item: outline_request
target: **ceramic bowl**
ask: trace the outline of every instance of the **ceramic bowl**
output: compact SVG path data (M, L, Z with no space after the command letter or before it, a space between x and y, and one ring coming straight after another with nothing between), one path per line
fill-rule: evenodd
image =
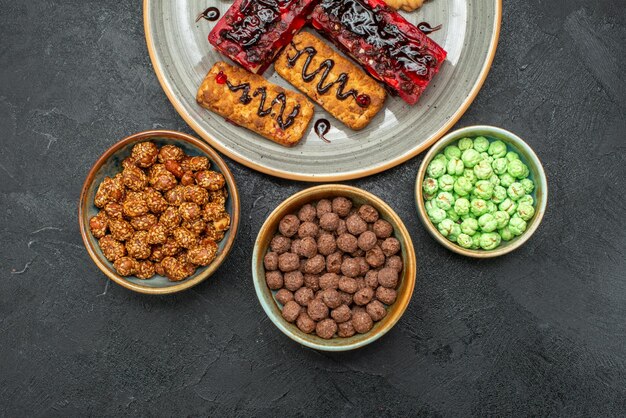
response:
M149 294L165 294L178 292L189 288L205 280L214 273L227 256L233 245L238 228L240 213L239 198L235 180L223 159L205 143L185 133L163 130L141 132L130 136L117 143L107 150L96 162L89 172L82 189L79 205L79 221L81 234L86 248L90 256L95 263L110 279L127 288L137 292ZM138 143L150 140L159 146L170 144L180 146L188 156L207 156L211 162L211 169L222 173L225 179L229 197L227 201L226 208L231 217L231 226L220 243L217 258L208 266L198 268L195 274L180 282L171 282L166 278L158 275L148 280L142 280L132 276L128 277L120 276L115 270L112 263L105 258L100 249L97 240L91 233L89 229L89 219L100 211L94 204L94 197L98 187L106 176L113 176L121 171L121 161L130 155L132 147Z
M489 126L471 126L449 133L435 144L426 155L419 169L415 186L415 196L418 213L420 219L430 234L442 245L450 250L462 255L477 258L489 258L504 255L520 247L534 234L543 218L546 208L548 193L546 176L540 161L530 146L515 134L500 128ZM491 140L498 139L506 143L509 150L517 152L524 163L528 166L530 173L529 178L535 182L535 189L532 194L535 204L535 215L528 223L526 232L508 242L503 241L498 247L492 250L475 250L462 248L441 235L437 228L430 220L427 215L424 203L422 186L427 167L435 156L443 151L445 147L465 137L475 137L484 136Z
M347 351L367 345L386 334L397 322L405 311L411 298L415 284L416 268L416 258L410 235L400 218L384 201L370 193L354 187L343 185L331 184L309 188L293 195L280 204L269 216L261 228L255 243L252 260L253 280L258 299L269 318L285 335L305 346L324 351ZM263 261L271 240L277 232L279 222L285 215L296 212L304 204L326 198L345 196L358 205L367 203L378 210L382 218L390 222L394 229L394 236L400 241L402 248L401 254L404 266L399 285L397 289L398 295L396 302L389 307L386 317L375 323L373 328L368 333L355 335L349 338L333 338L328 340L300 331L297 326L284 320L281 314L281 306L274 298L275 292L270 290L266 283Z

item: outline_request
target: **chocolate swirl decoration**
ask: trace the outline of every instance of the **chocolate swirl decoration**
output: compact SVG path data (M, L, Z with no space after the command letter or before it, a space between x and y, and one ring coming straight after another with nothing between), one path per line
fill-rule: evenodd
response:
M305 82L311 82L316 78L318 74L322 73L316 87L318 94L325 94L337 83L336 95L337 99L343 101L352 96L360 107L367 107L369 104L369 96L365 95L359 95L355 89L345 90L349 77L348 73L341 73L334 82L327 82L330 71L334 68L335 64L334 60L328 59L322 62L318 68L311 72L308 71L313 57L317 54L317 50L313 46L306 47L300 50L292 41L291 46L297 52L293 57L287 56L288 67L293 68L302 55L307 54L306 60L302 68L302 77Z
M290 114L285 119L284 116L286 105L286 95L281 92L274 98L268 108L264 108L267 97L267 91L265 87L259 87L250 95L251 86L248 82L237 85L233 85L230 81L226 81L228 88L233 92L243 91L239 99L240 103L246 105L250 104L254 96L255 97L260 96L260 100L257 115L260 117L265 117L269 115L275 116L272 112L275 105L279 103L281 104L280 110L276 119L280 128L284 130L290 127L294 122L300 110L300 106L299 104L295 106Z

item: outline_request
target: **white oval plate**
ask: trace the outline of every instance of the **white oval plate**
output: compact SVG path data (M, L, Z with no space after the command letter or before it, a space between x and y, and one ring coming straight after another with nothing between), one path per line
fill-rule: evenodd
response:
M397 97L389 97L383 109L364 130L356 132L346 127L317 105L313 121L301 143L293 148L285 148L243 128L232 125L219 116L199 106L195 100L197 89L208 71L216 61L225 60L208 42L207 35L216 23L202 19L195 23L197 15L210 6L217 6L222 16L232 2L211 0L144 0L144 25L149 53L158 78L168 97L180 115L199 135L220 151L239 162L252 168L272 175L295 180L324 182L357 178L380 172L406 161L431 145L451 128L467 109L480 89L488 73L496 50L501 20L501 0L429 0L419 11L403 14L413 25L425 21L433 25L443 24L441 29L430 36L448 52L448 58L416 105L410 106ZM324 143L313 131L314 120L327 117L333 126L327 137L332 143ZM271 81L289 89L295 89L276 74L271 66L263 75Z

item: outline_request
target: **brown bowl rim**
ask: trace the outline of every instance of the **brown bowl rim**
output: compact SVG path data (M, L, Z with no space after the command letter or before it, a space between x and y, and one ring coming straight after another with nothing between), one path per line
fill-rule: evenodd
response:
M236 239L240 218L240 204L239 195L235 179L227 165L218 153L202 141L186 133L170 130L146 130L126 137L109 148L99 157L90 170L83 184L79 200L79 210L78 214L80 231L83 242L91 259L106 276L123 287L139 293L157 295L176 293L192 287L204 281L214 273L227 257ZM87 212L87 193L98 171L117 151L131 143L150 139L151 138L166 138L190 143L202 150L220 169L225 178L232 204L231 223L229 235L223 250L214 261L195 277L172 286L164 287L151 287L133 283L118 274L109 266L109 262L101 259L93 247L88 237L90 233L85 217Z
M255 241L252 259L252 275L257 297L265 313L278 329L293 340L307 347L323 351L346 351L356 349L367 345L377 340L390 331L404 314L411 300L416 282L417 264L415 251L411 235L399 215L383 200L377 196L365 190L352 186L337 184L324 184L307 188L292 195L280 203L268 216L260 229ZM296 203L304 204L317 198L312 196L318 192L342 193L346 197L357 196L369 203L373 202L377 207L382 208L394 223L394 227L403 238L406 248L406 257L402 257L405 271L402 280L406 280L406 290L398 296L394 303L397 307L392 315L388 315L383 319L384 323L376 332L368 331L361 340L343 345L330 345L324 344L324 340L317 337L318 342L310 341L301 337L290 328L294 324L289 324L281 317L276 315L265 304L262 298L264 292L268 290L264 280L257 273L259 266L262 262L261 247L266 248L269 244L269 240L274 231L269 230L270 226L280 217L284 215L286 208Z

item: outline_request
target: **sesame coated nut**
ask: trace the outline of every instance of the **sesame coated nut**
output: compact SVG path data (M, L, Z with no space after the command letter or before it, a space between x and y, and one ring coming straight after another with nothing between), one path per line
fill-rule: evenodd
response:
M197 185L190 185L184 186L184 200L189 202L193 202L199 205L199 206L203 206L209 203L209 192L205 189ZM224 209L224 205L220 205L223 211Z
M136 166L132 166L124 169L122 173L123 182L126 187L131 190L136 191L141 191L147 186L148 182L148 178L142 169L141 169Z
M109 229L113 238L119 241L125 241L129 239L133 236L134 232L133 228L129 222L123 219L108 219L108 225Z
M195 173L195 178L196 182L199 186L204 188L210 191L215 191L219 190L223 188L225 184L225 178L221 173L209 170L202 170Z
M176 227L172 232L175 239L179 246L189 249L197 245L197 239L195 235L185 228L181 227Z
M210 241L205 241L203 245L199 245L192 248L188 251L187 256L190 263L201 266L207 266L217 257L218 247L217 243Z
M180 252L181 251L181 247L180 246L177 242L174 237L170 236L171 237L168 237L166 241L162 246L161 248L163 253L166 257L170 257L174 256Z
M150 142L143 142L138 144L133 147L131 153L131 157L135 162L136 166L143 168L147 168L153 165L157 160L158 155L159 151L157 147L154 143Z
M146 231L150 229L154 226L157 225L158 221L157 217L153 214L148 213L148 214L143 215L135 217L130 220L130 223L133 228L138 231Z
M122 276L130 276L134 274L137 270L138 266L138 262L134 259L130 257L124 256L116 259L114 263L114 267L118 273Z
M113 238L112 235L106 235L99 240L99 244L102 252L105 257L109 261L113 262L122 257L126 255L126 251L125 247L123 243Z
M195 235L197 236L201 236L204 232L206 229L207 225L206 221L205 223L202 219L195 219L197 220L189 221L182 221L181 226L187 229Z
M180 180L180 184L184 186L194 185L195 183L195 177L192 171L187 171L185 172L184 172Z
M179 207L179 212L183 220L188 221L194 221L200 218L202 211L199 205L195 203L191 202L182 202Z
M163 260L164 257L165 259L165 254L163 253L162 246L160 245L153 245L151 254L149 258L149 260L155 262L159 262Z
M191 157L187 157L183 159L181 163L184 171L195 171L193 172L204 170L209 170L210 164L208 158L203 156L195 156Z
M183 150L179 147L174 145L163 145L159 151L158 156L158 160L161 164L169 160L180 161L184 158L185 154Z
M124 188L123 183L118 180L114 179L110 177L106 177L103 181L99 186L96 192L94 200L95 206L99 208L103 208L107 203L112 202L120 202L124 196Z
M110 202L105 205L104 210L104 211L109 218L119 219L123 218L123 206L120 204L116 202Z
M170 205L161 215L159 219L159 223L169 230L172 230L180 225L182 219L177 208Z
M89 219L89 226L91 231L95 238L100 238L104 237L107 232L108 226L108 221L105 212L100 212L96 215Z
M163 165L166 170L173 174L177 179L181 179L185 173L181 165L178 161L172 160L168 160L163 163Z
M138 278L144 280L152 278L155 274L155 268L153 262L146 260L138 261L136 270L134 274Z
M147 241L148 231L137 231L126 243L126 250L128 255L136 259L147 259L150 255L152 251L151 246Z

